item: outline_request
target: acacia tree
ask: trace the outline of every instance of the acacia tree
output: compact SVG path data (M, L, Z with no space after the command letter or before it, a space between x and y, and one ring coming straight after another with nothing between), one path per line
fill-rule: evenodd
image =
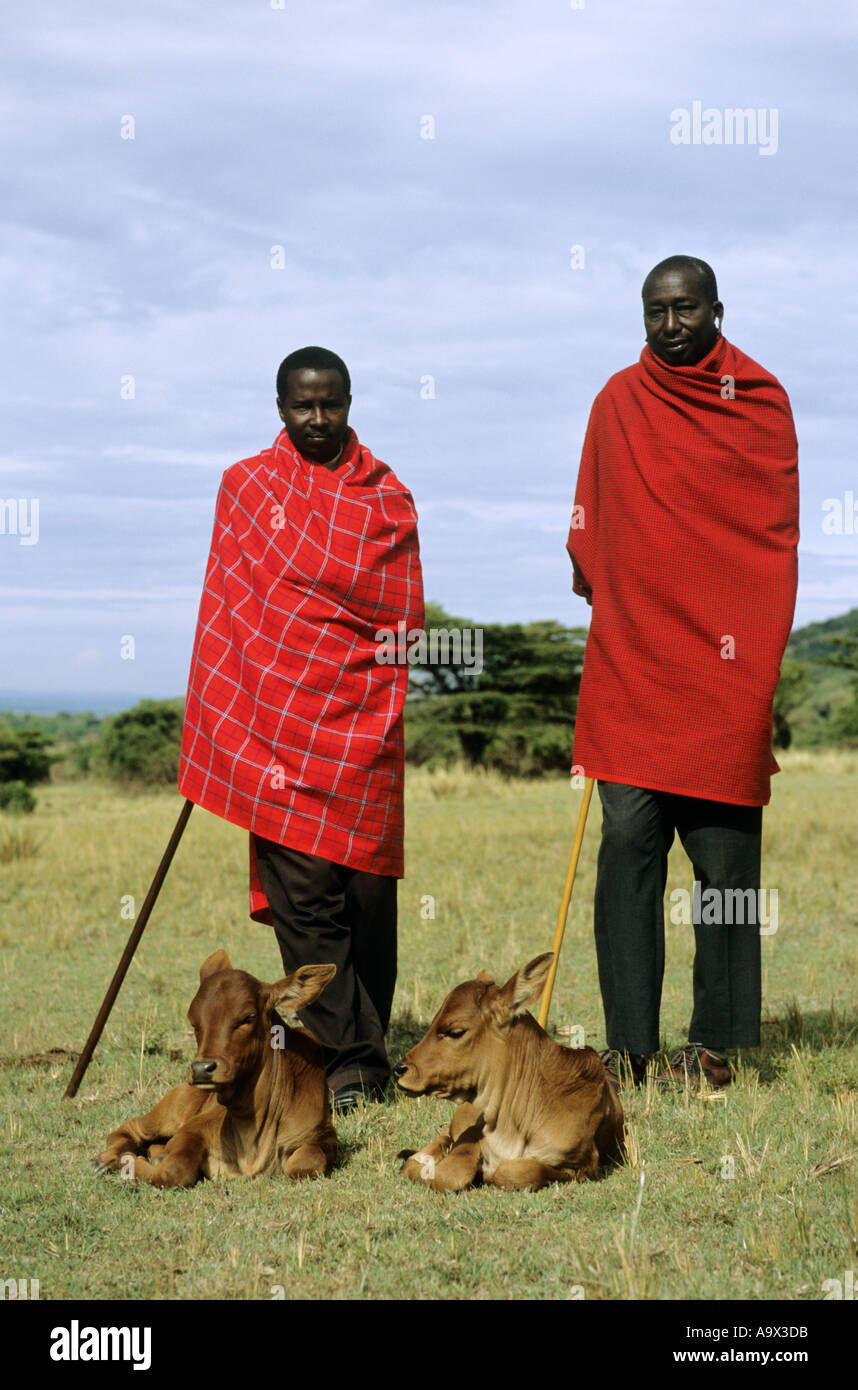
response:
M481 629L483 670L477 675L463 666L421 670L411 682L411 696L406 705L406 757L417 764L447 763L462 758L472 766L492 767L511 775L533 775L552 770L568 770L571 762L572 737L586 632L580 629L568 629L553 620L524 624L488 624ZM448 629L474 627L466 620L451 616L435 605L427 606L427 621Z

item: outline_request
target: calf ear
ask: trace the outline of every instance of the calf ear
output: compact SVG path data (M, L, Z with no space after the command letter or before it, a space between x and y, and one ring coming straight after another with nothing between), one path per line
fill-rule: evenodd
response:
M548 952L534 958L513 975L500 992L500 998L508 1015L513 1017L525 1012L530 1004L541 996L554 958L554 952Z
M269 986L269 1007L297 1011L307 1006L316 1000L336 973L337 966L333 964L319 965L302 965L292 974L273 985Z
M200 980L201 984L209 975L220 971L231 970L232 968L228 955L224 949L220 948L208 956L203 962L200 968Z
M481 969L475 977L477 981L489 984L494 984L495 982L493 977L485 969Z

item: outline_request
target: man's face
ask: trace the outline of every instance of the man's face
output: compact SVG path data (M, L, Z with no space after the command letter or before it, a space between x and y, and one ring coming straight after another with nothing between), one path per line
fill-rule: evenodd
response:
M291 442L302 455L314 462L327 463L337 455L347 432L351 398L345 394L344 385L339 372L334 369L299 368L288 373L286 399L277 398L278 410Z
M723 317L723 305L719 300L712 304L706 297L700 275L693 268L667 270L645 281L643 299L646 340L654 354L669 365L690 365L700 360L711 350L718 336L715 320Z

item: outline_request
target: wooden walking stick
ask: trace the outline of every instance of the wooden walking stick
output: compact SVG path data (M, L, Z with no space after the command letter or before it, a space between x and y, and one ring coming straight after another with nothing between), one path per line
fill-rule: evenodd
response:
M552 994L559 961L559 955L564 935L581 846L583 839L589 807L594 785L594 778L586 778L583 798L579 814L577 827L558 916L553 944L554 957L544 989L538 1014L538 1022L541 1027L546 1027Z
M86 1071L154 905L194 805L192 801L186 799L116 970L63 1098L73 1098Z

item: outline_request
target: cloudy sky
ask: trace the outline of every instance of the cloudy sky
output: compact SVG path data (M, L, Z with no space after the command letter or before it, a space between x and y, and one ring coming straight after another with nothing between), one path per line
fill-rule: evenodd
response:
M311 341L338 350L353 371L352 423L361 439L411 486L419 509L427 596L473 621L588 620L588 608L572 594L564 545L584 427L593 396L641 351L640 280L653 263L676 251L705 257L717 271L728 337L782 380L794 405L802 462L802 571L797 625L858 606L858 531L825 534L823 502L858 494L858 394L850 333L856 327L854 58L858 11L791 0L650 0L449 0L143 0L132 7L92 0L83 7L15 2L8 49L3 136L4 440L0 443L2 691L183 693L218 483L224 467L271 444L280 427L274 404L274 371L286 352ZM777 144L673 144L673 111L740 107L777 115ZM125 635L136 639L133 662L119 652Z

